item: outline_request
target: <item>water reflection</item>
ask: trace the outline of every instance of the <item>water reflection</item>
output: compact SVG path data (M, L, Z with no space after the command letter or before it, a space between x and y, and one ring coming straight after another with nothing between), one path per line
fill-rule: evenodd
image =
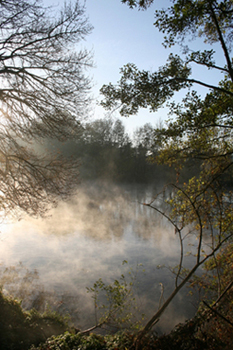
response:
M2 227L0 253L3 269L7 266L16 266L20 261L24 269L31 271L35 268L38 278L31 282L31 289L27 283L27 297L23 302L25 307L40 305L40 298L53 305L60 311L67 311L72 314L76 324L82 328L93 325L94 319L90 319L90 312L93 308L90 296L86 294L86 287L91 286L101 276L105 282L109 282L120 276L123 270L122 261L126 259L131 267L135 268L137 264L142 263L146 272L139 275L138 299L142 312L150 314L154 312L158 306L160 295L160 282L164 284L166 298L173 285L173 278L167 269L157 270L157 264L177 265L179 253L179 243L176 239L173 229L152 210L140 203L146 202L151 192L144 189L116 187L112 185L108 187L89 185L80 189L70 202L62 203L50 213L46 219L34 219L28 218L14 224L7 224ZM163 331L170 329L178 322L184 321L193 311L192 305L179 294L174 304L168 310L159 324L159 329ZM8 286L9 292L13 293L13 287L21 284L19 280Z

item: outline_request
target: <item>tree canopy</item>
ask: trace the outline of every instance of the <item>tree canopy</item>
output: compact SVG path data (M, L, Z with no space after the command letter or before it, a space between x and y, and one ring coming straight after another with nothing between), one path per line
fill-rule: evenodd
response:
M177 175L176 182L167 187L147 204L150 208L157 211L173 225L176 236L180 243L180 261L172 271L175 276L175 284L173 292L149 320L139 336L137 342L157 323L161 315L182 287L191 280L201 265L207 264L208 259L218 269L217 258L221 259L221 248L227 246L231 249L233 221L232 210L232 164L233 145L232 140L233 72L231 52L233 13L233 1L173 0L170 7L155 11L155 27L164 34L163 46L172 50L174 45L181 45L182 55L170 53L166 63L155 72L140 70L132 63L126 64L121 70L121 77L117 84L104 85L101 90L104 97L102 104L106 109L119 108L121 115L126 116L136 114L140 108L149 108L152 113L166 103L170 110L165 126L155 130L153 140L159 152L152 160L161 163L175 166ZM198 160L198 174L191 173L188 181L183 182L180 174L190 159ZM232 280L218 277L217 281L218 299L210 299L215 309L223 296L223 291ZM216 77L216 83L209 82L204 73L201 80L193 74L195 65L213 72L212 76ZM146 10L154 1L124 1L128 6ZM187 269L184 262L187 253L195 257L192 267ZM190 251L184 242L191 236L196 236L196 242ZM232 314L227 305L221 308L223 317L232 319ZM191 41L196 39L202 42L200 50L191 50ZM215 47L223 53L224 62L216 63L218 56ZM200 96L197 91L198 85L207 88L204 97ZM184 91L183 99L179 102L175 98L178 91ZM158 198L164 199L164 208L157 207ZM222 276L219 269L218 276ZM188 39L188 45L184 44Z
M85 70L92 66L91 55L85 50L76 51L74 45L80 42L92 29L85 15L85 8L76 1L73 5L66 2L58 15L52 7L43 7L40 1L21 0L17 1L9 0L2 0L0 4L0 112L1 116L0 131L0 180L1 186L0 197L2 214L11 213L20 208L30 214L36 214L43 213L46 204L54 202L58 196L65 198L72 190L74 185L77 181L77 165L58 155L42 155L34 145L46 137L51 137L63 140L71 137L79 131L81 118L85 117L89 100L90 81Z
M139 108L150 108L151 111L155 111L167 101L173 97L176 92L184 88L190 88L195 84L203 86L211 90L220 92L230 96L233 94L229 85L233 81L232 68L232 63L230 55L232 32L232 1L213 1L175 1L172 6L166 9L156 10L155 15L155 27L164 34L164 46L170 47L178 43L182 46L184 53L184 58L178 55L170 54L167 63L155 72L141 71L133 64L126 64L121 70L121 78L117 85L104 85L101 90L105 98L101 103L107 108L112 108L118 106L121 114L125 116L137 113ZM214 61L214 49L193 51L183 44L187 35L190 40L201 36L207 44L219 43L223 51L226 63L219 67ZM203 66L214 71L222 72L224 82L215 85L204 80L199 80L192 76L192 64ZM138 3L141 7L149 2L142 1ZM137 4L136 0L128 3L130 5Z
M231 146L232 112L233 82L231 50L233 1L210 1L174 1L169 8L155 11L155 27L164 33L164 45L169 48L179 43L183 50L183 56L170 54L167 63L155 72L140 70L132 63L126 64L121 70L121 78L117 84L104 85L101 90L104 97L102 104L105 108L110 109L118 107L121 115L126 116L136 114L140 108L148 108L154 112L166 103L170 109L170 115L165 127L161 130L157 129L155 138L162 150L166 160L169 152L169 158L177 161L185 158L185 154L204 158L209 157L210 153L223 157L232 153ZM215 63L214 58L216 53L212 48L195 51L185 45L185 39L200 39L201 36L206 44L220 44L218 49L222 50L225 61L221 66ZM202 80L196 79L192 72L194 66L200 66L217 73L222 74L222 79L214 84L205 79L204 74ZM142 7L152 2L123 1L129 5ZM206 95L204 99L194 90L199 86L206 86ZM181 102L176 102L175 94L183 89L185 96Z

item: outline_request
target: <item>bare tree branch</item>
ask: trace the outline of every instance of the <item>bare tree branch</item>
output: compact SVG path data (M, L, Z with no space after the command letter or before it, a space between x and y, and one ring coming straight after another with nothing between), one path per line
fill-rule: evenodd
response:
M79 133L81 120L87 115L90 102L89 93L91 85L86 71L92 64L90 53L85 50L75 51L74 44L79 43L93 29L85 16L85 8L76 1L73 5L65 3L58 16L52 7L43 7L39 0L32 1L28 0L5 0L0 3L0 80L1 84L0 93L0 198L2 215L17 214L20 209L31 215L42 215L48 206L53 205L60 198L66 199L74 191L78 181L78 173L79 161L56 154L43 155L38 149L38 144L48 137L64 140L75 137Z

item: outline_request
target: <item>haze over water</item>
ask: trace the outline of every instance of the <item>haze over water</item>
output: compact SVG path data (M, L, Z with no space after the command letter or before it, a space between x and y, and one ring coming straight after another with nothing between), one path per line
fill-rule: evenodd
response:
M16 267L13 274L9 268L9 277L6 281L6 273L1 275L4 282L5 292L26 296L22 303L24 307L38 307L42 297L47 299L47 303L58 311L70 313L76 326L83 328L94 325L93 302L90 295L86 293L86 287L90 287L101 277L106 284L120 278L121 274L127 275L130 269L136 272L138 264L143 264L144 273L140 267L137 276L138 283L136 292L139 306L141 313L145 313L149 316L157 310L161 293L161 282L164 287L164 298L168 296L174 284L174 276L166 269L158 269L157 266L164 264L174 266L179 263L179 243L173 229L156 212L142 204L152 197L152 191L139 186L133 187L118 187L111 184L99 184L81 185L75 196L68 203L61 203L48 214L47 218L39 219L26 218L13 224L6 224L2 226L1 235L0 254L3 272L6 267L12 266ZM195 310L187 296L188 291L186 288L175 300L165 313L157 327L157 331L168 331L177 323L185 321ZM30 278L24 279L28 272L31 271ZM123 260L128 260L128 264L122 265ZM26 286L22 283L27 280Z

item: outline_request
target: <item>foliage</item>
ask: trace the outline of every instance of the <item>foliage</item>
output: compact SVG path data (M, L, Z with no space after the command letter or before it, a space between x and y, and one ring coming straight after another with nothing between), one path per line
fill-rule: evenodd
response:
M110 327L113 329L140 329L144 316L142 313L141 319L137 319L135 313L139 311L138 309L135 292L136 292L135 287L138 271L141 265L138 265L135 273L131 268L128 274L128 279L123 273L118 281L118 278L109 284L104 283L101 278L94 283L93 287L87 288L87 292L92 294L93 304L94 302L95 318L95 326L90 329L103 328L103 326ZM124 259L123 265L128 262Z
M210 263L220 249L232 239L232 226L233 222L232 209L232 120L233 72L231 52L233 11L233 5L232 1L201 0L185 1L176 0L171 2L171 6L155 12L155 27L164 34L164 47L169 48L177 44L181 45L183 56L170 53L167 63L154 72L140 70L132 63L126 64L121 70L121 77L117 84L104 85L101 90L104 97L102 104L107 109L119 108L121 115L126 116L136 114L140 108L149 108L152 113L166 103L170 109L170 117L164 127L155 129L154 138L158 153L153 157L155 161L175 167L177 175L176 182L165 188L161 194L154 198L147 205L161 214L173 225L176 236L180 243L180 260L178 266L172 270L175 275L175 286L173 291L164 303L148 322L138 337L138 347L140 347L140 340L153 326L181 288L190 280L199 268L210 259ZM199 167L198 172L183 183L182 179L182 172L186 165L192 160L196 161ZM193 74L195 66L214 71L216 78L215 83L209 83L204 73L201 79L197 79ZM218 45L222 51L224 60L220 65L215 63L215 52L212 48L212 44ZM207 46L202 50L191 50L191 43L193 39L203 40ZM143 8L150 3L145 1L123 1L132 7L137 6ZM192 89L194 85L207 88L205 97L200 97L196 91ZM185 266L185 254L191 255L192 267L188 269ZM185 94L180 103L173 99L181 89ZM163 198L165 207L157 207L158 198ZM191 241L192 246L189 250L186 242L187 238ZM189 45L185 46L185 39L189 40ZM217 79L217 74L221 75L221 80ZM228 247L232 252L232 245Z
M149 107L152 111L156 110L172 97L177 91L195 84L201 85L226 95L232 98L232 90L225 84L216 84L212 85L207 82L193 78L191 67L197 65L223 73L227 82L233 79L230 53L232 30L232 1L218 1L210 0L205 2L196 0L198 1L174 1L172 6L161 10L157 10L155 14L156 18L155 26L162 32L169 35L164 37L164 44L170 46L179 43L184 47L184 41L191 32L192 39L197 38L201 30L201 35L206 38L207 43L218 42L224 53L226 64L221 66L215 65L213 58L215 52L211 49L202 51L193 51L185 46L185 50L186 56L182 59L179 55L170 54L168 60L167 64L159 68L157 72L151 73L143 70L141 71L133 64L127 64L121 70L122 77L116 86L111 84L103 86L101 90L105 97L102 103L106 108L112 108L119 105L121 114L127 116L136 113L140 107L146 108Z
M153 350L165 349L178 350L183 349L196 350L203 349L216 350L224 348L225 344L219 339L211 336L208 331L204 334L200 335L199 330L201 323L199 318L195 317L194 319L188 320L183 324L178 324L169 334L165 334L159 337L153 334L149 340L149 344L148 349L155 349Z
M51 350L49 349L70 350L76 349L85 350L93 350L97 349L106 350L118 350L135 349L134 338L135 334L126 332L125 331L110 335L102 336L93 334L87 335L79 333L77 334L68 333L55 337L50 338L44 343L37 347L33 346L29 350ZM178 350L182 349L197 350L202 349L217 350L223 347L225 348L224 344L219 340L215 338L212 338L206 334L206 338L200 336L197 331L199 324L197 319L193 319L183 324L178 325L170 334L159 336L153 333L144 338L144 340L141 349L146 350L156 350L165 349Z
M66 320L57 314L53 312L48 311L41 315L34 308L29 312L25 312L23 311L19 302L11 298L6 298L0 292L1 323L0 321L0 349L5 350L19 350L23 348L26 349L32 344L38 344L41 342L46 340L50 335L57 335L63 332L68 328Z
M89 350L93 349L112 350L118 349L123 350L131 348L135 349L135 332L125 330L112 334L108 334L104 336L95 334L89 332L85 333L80 332L74 334L68 327L65 319L56 313L48 311L41 315L34 309L29 312L23 312L20 303L13 299L3 297L1 293L0 300L2 316L0 324L0 334L1 338L0 349L9 350L25 349L38 350L47 350L51 349L68 350L76 349ZM215 350L224 346L228 329L227 327L221 327L225 337L220 337L220 333L219 322L217 328L217 333L212 333L212 327L213 317L208 317L200 312L200 316L195 317L195 318L177 326L172 332L167 335L157 336L151 333L143 338L142 348L146 350L166 348L173 349L188 349L196 350L201 348ZM111 290L116 288L114 282L113 284L105 287ZM120 300L117 296L116 300Z
M58 16L52 7L43 7L40 1L21 0L17 1L7 0L0 2L0 77L1 81L0 98L0 113L1 117L0 132L0 174L1 192L0 196L2 217L17 214L20 209L31 215L43 214L47 205L55 203L58 197L66 198L73 190L77 180L78 173L77 168L78 164L57 154L41 154L38 148L38 143L42 142L44 137L50 137L62 140L72 137L80 128L80 118L87 113L90 84L85 72L86 68L91 66L91 56L86 50L74 51L74 44L78 43L92 30L84 14L84 8L77 2L72 5L66 3Z
M145 9L150 6L151 2L152 4L154 0L138 0L140 1L134 0L120 0L123 2L121 3L126 3L128 4L130 8L136 7L138 6L140 8Z
M197 289L205 302L200 304L199 310L199 314L204 315L201 329L202 333L208 333L209 337L217 338L221 341L228 345L230 349L232 345L233 309L232 298L232 287L233 283L232 274L232 265L233 251L232 242L223 247L219 252L204 264L204 273L200 276L195 276L190 282L190 286L195 289Z
M115 120L105 118L84 124L79 132L73 140L68 140L65 142L59 142L50 139L46 139L45 144L45 148L51 151L57 149L66 157L79 160L80 165L79 169L80 173L80 177L82 181L91 180L101 180L118 183L137 183L148 184L159 183L161 179L160 173L163 172L163 180L168 179L168 181L176 174L167 166L158 166L155 162L151 162L151 156L157 154L157 146L154 147L154 129L149 123L135 130L132 139L126 132L123 123L118 119Z
M53 337L49 339L43 344L38 347L31 347L30 350L64 350L78 349L87 350L116 350L114 349L124 350L130 347L132 344L133 337L126 333L117 333L114 335L102 336L94 334L86 335L80 333L76 334L72 334L67 332L63 335L57 337Z
M203 281L201 288L203 288L205 293L207 294L207 299L212 301L212 302L216 300L222 293L227 286L232 280L233 274L232 268L233 256L233 244L229 243L222 248L215 256L205 263L204 268L205 271ZM230 301L231 297L231 290L228 294L229 307L232 302ZM199 280L198 276L196 280Z

